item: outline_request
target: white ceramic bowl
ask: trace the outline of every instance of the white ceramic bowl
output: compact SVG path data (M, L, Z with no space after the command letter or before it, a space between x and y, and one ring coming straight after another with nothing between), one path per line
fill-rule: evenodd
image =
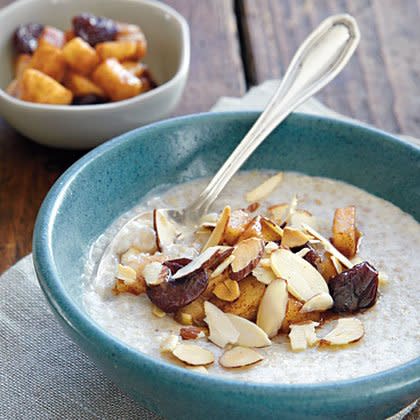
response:
M190 57L190 45L188 24L182 16L174 10L160 2L148 0L21 0L0 11L0 52L2 59L0 63L0 115L22 134L41 144L60 148L77 149L91 148L115 136L132 129L166 117L173 111L180 99L187 79ZM148 53L144 61L149 65L152 75L159 85L156 89L127 100L99 105L77 106L64 106L35 104L16 99L7 94L4 90L12 79L12 62L14 54L11 38L17 26L22 23L35 22L52 25L61 29L70 28L72 16L83 12L89 12L126 22L139 24L145 33L148 43Z

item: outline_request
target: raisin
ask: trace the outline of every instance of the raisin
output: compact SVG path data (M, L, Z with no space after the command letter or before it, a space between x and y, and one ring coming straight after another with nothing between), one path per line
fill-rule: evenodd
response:
M106 103L103 97L98 96L94 94L87 94L89 95L79 96L74 98L73 101L72 105L90 105Z
M73 28L75 35L81 38L92 46L102 42L111 41L115 40L117 36L117 26L115 21L104 17L100 17L87 13L83 13L73 18Z
M172 313L187 305L199 297L207 287L208 281L208 276L206 272L202 267L200 269L181 278L164 282L156 286L148 287L147 290L147 294L150 300L158 307L166 313ZM164 264L168 267L168 261Z
M42 33L45 26L35 23L27 23L19 26L15 31L13 39L15 47L18 53L22 53L31 54L37 49L38 44L38 40Z
M166 266L170 269L172 275L173 275L181 268L185 266L191 262L192 260L188 258L178 258L180 259L175 259L166 261L162 264Z
M371 307L375 304L377 298L378 278L378 271L371 265L365 261L349 269L344 271L331 279L328 284L329 290L334 302L333 310L336 312L353 312Z

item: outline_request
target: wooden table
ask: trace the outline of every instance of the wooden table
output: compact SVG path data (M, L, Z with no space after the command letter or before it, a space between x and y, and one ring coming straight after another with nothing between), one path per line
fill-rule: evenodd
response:
M320 99L337 111L373 124L386 130L420 136L420 3L415 0L202 0L169 0L170 4L187 18L191 27L192 45L192 61L189 81L183 98L176 112L177 115L208 110L221 95L242 96L250 86L282 75L296 48L310 31L324 18L331 14L347 11L356 17L361 27L362 41L356 55L343 73L319 95ZM54 150L37 145L16 134L4 121L0 121L0 273L31 251L31 240L34 221L43 198L58 176L83 153ZM11 0L0 0L0 7L9 4Z

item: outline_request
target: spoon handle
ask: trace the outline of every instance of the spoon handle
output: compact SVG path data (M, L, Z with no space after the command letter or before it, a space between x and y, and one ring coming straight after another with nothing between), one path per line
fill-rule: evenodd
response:
M360 40L360 33L356 22L353 17L345 14L332 16L323 21L309 36L300 47L293 58L285 75L278 89L265 109L249 131L198 198L190 207L190 211L202 214L208 209L232 177L255 150L276 127L293 111L300 105L320 90L339 74L353 54Z

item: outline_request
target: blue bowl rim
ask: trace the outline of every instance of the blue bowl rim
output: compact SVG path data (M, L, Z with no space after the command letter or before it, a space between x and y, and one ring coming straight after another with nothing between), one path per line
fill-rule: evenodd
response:
M93 160L99 158L110 150L134 139L140 135L146 135L150 131L197 120L230 119L255 120L261 113L254 111L232 111L230 112L207 112L172 118L138 128L123 134L99 146L88 153L67 169L56 182L47 195L39 211L35 225L33 239L33 256L35 269L39 283L49 303L60 318L78 335L89 341L93 341L105 353L111 353L117 358L128 360L141 371L148 363L156 375L165 375L167 379L179 385L196 386L200 385L222 387L226 391L235 391L240 387L242 392L249 392L254 395L293 396L299 389L299 396L311 395L315 392L326 393L337 395L347 391L354 399L354 390L359 395L367 398L370 393L380 394L380 387L384 385L384 392L391 393L404 385L418 385L420 374L420 357L392 368L380 372L351 379L316 383L299 383L295 384L277 383L248 382L210 375L198 375L194 372L147 355L127 345L104 330L69 297L60 281L53 259L51 237L54 218L61 203L66 190L80 171ZM293 119L319 123L330 124L343 129L355 129L377 135L383 140L409 149L414 153L420 155L420 148L382 131L363 124L358 124L326 117L294 112Z

